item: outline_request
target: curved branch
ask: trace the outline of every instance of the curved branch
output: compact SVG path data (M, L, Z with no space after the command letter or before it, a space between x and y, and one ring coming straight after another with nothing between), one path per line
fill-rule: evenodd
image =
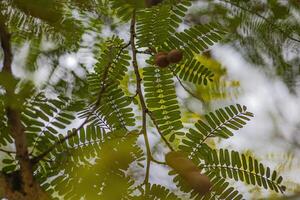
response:
M190 94L190 95L198 100L202 103L205 103L204 99L203 99L195 94L186 87L182 82L175 72L171 69L169 70L171 70L173 74L176 78L178 82L186 92Z
M149 141L147 134L146 125L146 115L148 111L144 98L142 90L141 83L142 80L139 71L139 69L137 61L137 54L138 52L135 45L135 34L136 16L136 12L134 9L132 16L130 30L130 38L132 53L133 58L132 63L134 70L136 78L136 91L138 95L142 109L142 131L144 138L146 147L147 159L146 173L144 181L145 187L145 192L146 196L147 196L149 189L149 176L150 172L151 156L152 158L151 153Z

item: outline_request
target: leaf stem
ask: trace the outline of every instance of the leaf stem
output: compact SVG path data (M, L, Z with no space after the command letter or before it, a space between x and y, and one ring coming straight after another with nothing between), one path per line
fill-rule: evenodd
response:
M16 154L16 152L15 151L11 151L3 149L0 149L0 152L3 152L11 156L11 154Z
M180 85L181 85L183 89L193 97L200 101L201 103L205 103L204 99L198 96L188 89L182 82L176 73L171 69L170 69Z
M152 155L151 160L152 161L158 164L163 165L167 165L166 162L164 162L156 160Z

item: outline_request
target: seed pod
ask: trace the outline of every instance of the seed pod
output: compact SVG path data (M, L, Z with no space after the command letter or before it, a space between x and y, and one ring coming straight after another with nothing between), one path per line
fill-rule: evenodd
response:
M169 62L167 58L167 55L162 54L158 53L155 57L155 64L159 67L164 68L168 66L169 64Z
M174 49L169 52L167 58L168 56L168 61L171 63L177 63L181 61L183 57L183 55L182 51L175 49Z
M205 195L210 189L212 185L208 176L204 175L199 172L193 171L195 172L190 172L184 175L183 177L187 184L201 195Z
M207 193L211 187L211 183L209 178L205 175L200 174L200 169L190 160L189 160L183 152L177 152L173 151L166 154L165 158L167 165L174 169L186 182L187 184L201 195L203 195Z
M165 158L166 160L167 165L174 169L177 172L182 175L185 175L186 173L193 172L195 171L200 173L200 171L196 165L184 155L185 154L181 152L177 152L173 151L168 153Z

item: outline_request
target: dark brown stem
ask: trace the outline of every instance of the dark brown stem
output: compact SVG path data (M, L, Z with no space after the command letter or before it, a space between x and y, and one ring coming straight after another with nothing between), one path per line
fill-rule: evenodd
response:
M6 112L8 121L8 125L12 136L13 137L16 150L16 157L19 162L20 166L21 177L22 185L22 193L18 192L22 197L22 199L38 199L40 190L39 186L34 181L32 165L29 157L26 136L24 128L21 121L21 115L19 110L12 105L8 104L6 107ZM10 76L11 79L15 81L12 72L12 64L13 56L11 48L11 37L3 20L3 16L0 16L0 33L1 45L4 54L3 67L2 75ZM17 99L14 86L5 87L5 88L8 101Z
M130 32L131 37L130 42L131 40L131 45L133 60L132 62L136 78L136 85L137 91L142 109L142 132L144 137L146 149L147 156L147 160L146 173L144 181L145 186L145 190L146 198L148 193L149 187L149 178L151 159L151 151L146 128L146 115L148 111L148 110L145 103L141 86L141 82L142 80L139 71L139 69L137 61L137 50L135 44L135 32L136 16L136 12L134 9L131 21Z

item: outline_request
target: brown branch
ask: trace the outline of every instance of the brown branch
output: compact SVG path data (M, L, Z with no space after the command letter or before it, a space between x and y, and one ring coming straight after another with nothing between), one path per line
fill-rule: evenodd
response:
M5 174L1 172L0 173L0 198L2 199L7 198L8 194L7 196L8 188L8 184L6 174Z
M2 20L2 16L0 16L0 32L1 46L3 50L4 55L3 66L3 71L9 73L7 74L11 74L12 73L11 66L13 57L11 49L10 40L11 36L10 35L7 31L5 25L5 24Z
M27 143L26 135L21 120L21 116L20 111L13 106L9 104L6 107L6 113L8 120L8 125L10 129L11 134L15 142L14 142L16 150L16 157L19 162L21 175L22 187L23 194L22 195L24 199L37 199L41 191L38 184L34 181L32 165L29 157ZM0 74L9 76L13 81L16 81L12 73L12 64L13 56L11 48L11 37L9 33L3 20L3 16L0 16L0 32L1 46L3 50L4 55L3 66L3 70ZM7 99L10 100L16 99L15 90L15 86L7 86L5 87Z
M151 153L150 146L147 134L146 125L146 115L148 111L145 102L143 95L141 84L142 79L141 78L137 61L137 50L135 44L135 34L136 16L136 12L134 9L131 21L130 32L130 37L132 53L133 58L132 62L136 78L136 91L138 94L140 102L142 109L142 131L144 138L146 147L147 159L146 173L144 181L145 186L145 190L146 198L148 193L149 187L149 178L151 159Z

